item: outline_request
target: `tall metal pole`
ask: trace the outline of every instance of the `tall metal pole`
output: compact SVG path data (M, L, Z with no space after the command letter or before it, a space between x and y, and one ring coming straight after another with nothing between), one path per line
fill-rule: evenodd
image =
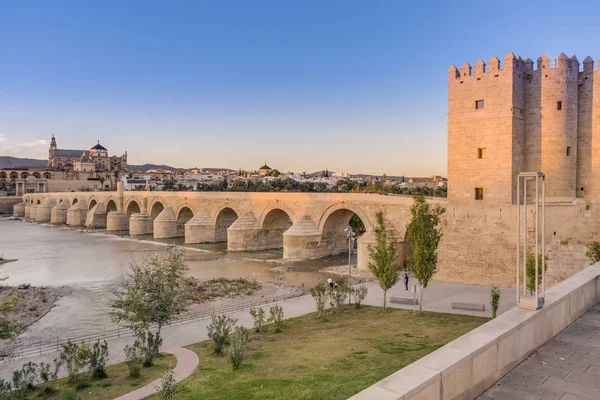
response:
M539 303L538 290L538 277L539 271L538 272L539 255L538 257L539 251L539 205L540 207L539 200L539 175L536 175L535 179L536 187L535 217L535 278L535 287L536 309Z
M520 247L521 225L520 219L521 213L521 197L520 195L521 179L522 178L518 177L517 186L517 271L516 286L517 304L519 304L520 296Z
M542 237L542 245L541 243L542 249L542 295L545 304L545 244L545 185L546 183L545 178L545 174L542 178L542 229L541 233Z
M351 283L351 265L352 245L352 237L350 234L348 238L349 248L349 262L348 269L349 267L348 282L348 287L349 293L348 291L349 301L349 306L351 303L351 289L350 291Z
M523 272L523 296L526 296L527 284L526 274L527 266L527 237L528 233L527 226L528 219L527 200L527 179L528 178L524 177L524 208L525 212L524 231L524 238L523 253L524 251L523 262L524 267Z

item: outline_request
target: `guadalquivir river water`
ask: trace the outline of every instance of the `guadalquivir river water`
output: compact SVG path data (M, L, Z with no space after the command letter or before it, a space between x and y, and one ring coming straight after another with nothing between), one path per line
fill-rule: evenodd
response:
M280 264L267 261L281 259L281 250L257 252L227 252L225 243L202 245L183 245L183 238L155 241L151 236L136 238L108 234L101 232L47 224L39 224L6 217L0 217L0 254L9 259L19 260L0 265L0 276L9 278L0 284L15 285L27 283L35 286L66 287L65 294L51 311L32 325L18 338L27 343L84 335L100 332L113 326L108 313L108 304L120 276L127 273L131 261L139 261L155 252L164 252L168 243L184 246L186 262L190 275L202 280L219 277L236 278L240 277L266 282L275 282L297 286L311 286L327 277L318 270L326 266L346 264L346 256L337 256L319 260L282 264L291 267L288 272L275 272L269 270Z

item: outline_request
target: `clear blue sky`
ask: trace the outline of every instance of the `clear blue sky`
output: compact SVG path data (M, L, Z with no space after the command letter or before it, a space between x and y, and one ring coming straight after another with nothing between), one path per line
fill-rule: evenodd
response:
M561 51L579 58L600 57L600 6L593 2L538 1L500 2L477 1L444 3L364 0L232 1L27 1L0 0L0 154L46 158L49 136L54 133L61 148L89 148L99 139L113 154L128 150L130 163L163 163L184 167L258 168L264 161L281 170L310 171L328 168L335 171L415 175L446 174L447 69L449 65L504 56L508 51L535 59L544 52L554 59Z

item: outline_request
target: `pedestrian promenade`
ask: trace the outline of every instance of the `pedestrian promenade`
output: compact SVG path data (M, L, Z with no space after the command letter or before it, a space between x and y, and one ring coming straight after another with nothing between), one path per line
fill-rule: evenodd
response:
M568 400L583 399L596 400L600 399L600 305L597 305L551 340L480 396L478 400L530 400L534 399L555 400Z

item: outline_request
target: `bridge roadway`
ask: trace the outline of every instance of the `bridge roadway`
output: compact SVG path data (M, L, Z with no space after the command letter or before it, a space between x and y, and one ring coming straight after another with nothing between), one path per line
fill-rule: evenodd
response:
M348 244L344 231L354 213L363 221L366 231L357 242L358 268L366 268L368 260L368 245L375 243L375 221L377 212L382 211L387 225L395 231L399 245L399 260L404 261L406 253L405 233L413 200L411 196L387 196L372 194L324 193L276 193L123 191L120 184L118 190L111 192L72 192L27 194L23 196L23 202L15 205L13 215L40 222L103 229L110 231L128 231L132 236L153 234L155 238L185 237L185 243L200 243L227 242L228 251L252 251L276 248L283 248L283 257L290 260L311 259L347 252ZM444 205L446 200L431 198L429 202Z

